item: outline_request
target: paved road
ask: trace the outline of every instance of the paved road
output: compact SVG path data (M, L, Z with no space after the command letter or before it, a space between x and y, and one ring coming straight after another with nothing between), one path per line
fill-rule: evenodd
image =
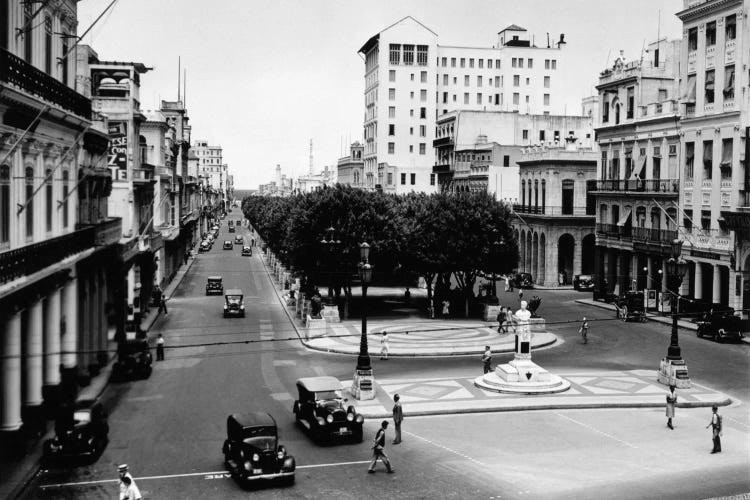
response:
M231 252L219 247L224 238L234 237L223 228L217 246L207 254L202 254L170 302L169 316L160 318L154 328L164 333L168 346L191 346L167 351L167 361L158 363L150 380L110 386L103 397L110 411L111 441L103 456L92 466L44 471L27 490L27 498L114 498L118 487L114 481L117 463L129 463L146 498L392 498L699 498L749 492L750 417L744 405L726 409L725 453L711 456L706 410L678 410L676 431L666 429L662 410L626 410L531 412L414 418L405 423L405 443L387 447L398 473L366 475L370 439L378 422L366 422L366 443L324 447L313 444L293 423L291 412L294 382L298 377L323 373L350 379L354 358L306 351L295 341L279 341L296 335L277 299L259 256L240 257L238 244ZM298 460L297 484L292 487L245 492L224 475L221 451L227 414L254 409L265 409L277 417L282 442ZM554 347L535 352L534 359L547 368L653 369L666 351L670 329L660 325L592 322L589 345L579 345L575 325L554 326L563 341ZM735 397L750 400L748 346L725 346L683 335L681 343L693 377ZM465 375L480 371L477 359L473 358L373 360L376 377ZM551 322L582 317L609 317L606 312L575 304L576 292L542 292L542 313ZM221 274L227 288L241 287L246 293L247 318L222 319L222 298L202 295L206 276Z

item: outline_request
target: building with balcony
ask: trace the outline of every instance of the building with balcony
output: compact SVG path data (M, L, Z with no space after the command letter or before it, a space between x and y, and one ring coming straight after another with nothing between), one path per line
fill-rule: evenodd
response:
M108 358L108 326L105 304L111 292L104 266L119 238L121 220L108 217L106 199L112 186L109 171L102 166L109 142L102 124L93 121L91 100L75 90L76 62L70 54L77 23L76 1L40 2L0 1L0 448L12 449L26 427L35 436L60 402L75 399L79 383L84 385Z
M747 136L748 118L748 65L750 61L750 31L746 17L750 4L747 0L722 1L714 0L683 0L683 10L676 14L683 23L683 38L679 55L681 88L682 134L678 145L682 153L680 210L682 231L680 237L685 240L682 252L690 266L681 291L696 300L727 305L739 310L750 308L750 282L747 273L750 268L750 247L747 242L747 226L744 222L748 204Z
M556 43L537 46L524 28L512 25L499 32L494 45L485 47L467 47L439 44L437 34L412 17L407 16L369 38L359 50L365 60L364 155L365 186L370 189L380 186L386 193L435 192L439 186L434 182L431 145L436 140L434 122L442 115L455 110L504 111L526 114L563 114L561 71L565 71L564 34ZM409 182L399 183L405 177Z
M217 211L217 215L226 211L227 193L228 165L223 162L223 152L221 146L210 145L206 140L198 140L193 143L193 148L199 160L200 173L204 176L205 181L216 193L217 199L215 207Z
M659 40L648 45L648 49L640 59L628 63L622 52L613 65L602 72L598 83L600 118L596 132L601 155L597 181L593 187L596 209L596 246L594 267L598 293L605 290L619 294L630 289L649 289L666 290L665 262L669 255L671 242L677 237L678 216L680 139L679 114L677 103L680 41Z
M364 147L358 140L350 145L350 155L340 158L337 163L337 178L339 184L351 186L357 188L365 188L364 178L364 158L363 160Z
M575 136L567 136L565 146L523 148L517 163L520 173L519 203L513 205L513 225L519 245L519 271L531 273L535 283L544 286L570 285L575 275L594 273L595 221L595 206L590 191L596 181L598 152L590 148L578 148Z

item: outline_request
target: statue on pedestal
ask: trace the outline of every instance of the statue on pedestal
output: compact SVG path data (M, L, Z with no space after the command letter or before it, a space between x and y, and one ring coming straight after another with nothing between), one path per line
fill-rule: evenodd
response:
M529 340L529 324L532 314L527 308L529 304L525 301L521 301L520 307L512 316L512 320L515 327L515 331L521 336L523 340Z

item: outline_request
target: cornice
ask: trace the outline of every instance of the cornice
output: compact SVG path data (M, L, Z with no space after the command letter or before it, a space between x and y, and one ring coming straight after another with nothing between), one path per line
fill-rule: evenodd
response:
M742 4L742 0L715 0L713 1L709 0L709 1L699 4L679 12L675 14L682 22L691 21L706 15L712 11Z

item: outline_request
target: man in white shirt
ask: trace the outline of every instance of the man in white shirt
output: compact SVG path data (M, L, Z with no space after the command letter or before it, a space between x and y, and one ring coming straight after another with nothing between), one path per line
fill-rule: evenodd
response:
M119 488L120 492L119 496L119 500L141 500L142 497L136 484L129 472L129 468L127 464L123 464L118 467L119 477Z

